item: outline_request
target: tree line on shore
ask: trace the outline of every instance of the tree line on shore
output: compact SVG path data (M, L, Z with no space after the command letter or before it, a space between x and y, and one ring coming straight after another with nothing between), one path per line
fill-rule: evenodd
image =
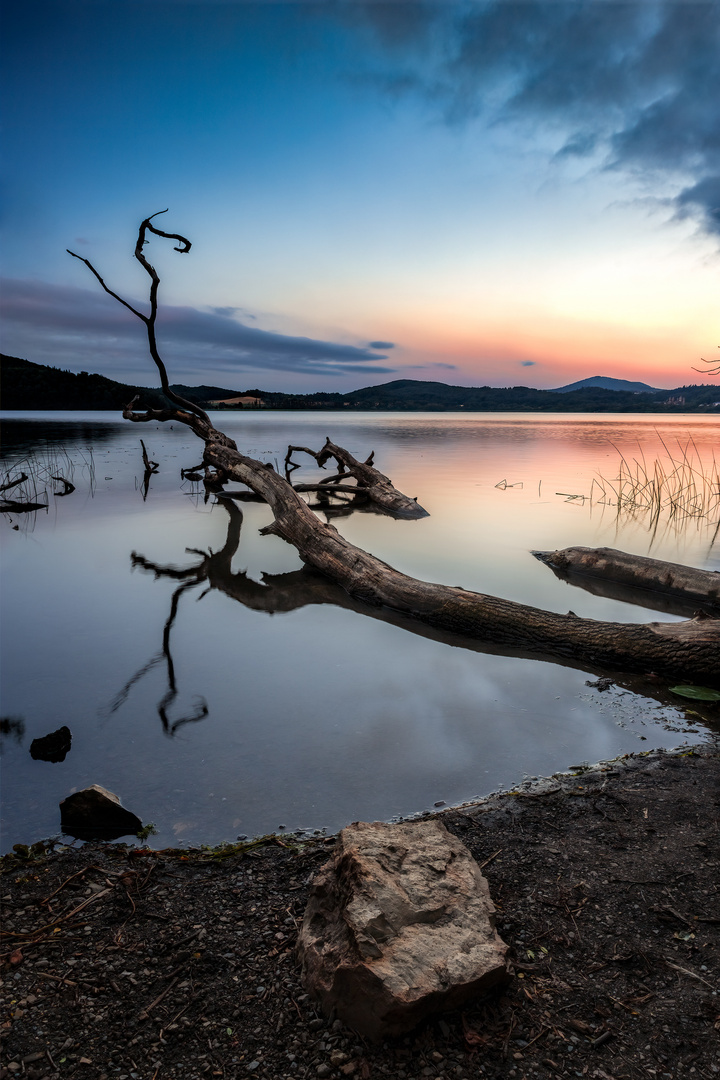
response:
M182 396L203 406L228 409L257 408L254 404L213 404L241 396L260 400L263 408L287 410L505 411L520 412L634 412L667 413L708 410L717 407L718 385L691 385L668 390L640 393L598 388L587 388L563 393L520 386L502 388L453 386L438 382L411 380L396 380L346 393L291 394L255 389L240 391L214 386L173 384L173 388ZM120 410L138 394L145 408L161 408L165 402L161 389L140 387L122 383L88 372L75 373L19 358L2 355L2 408L9 410Z

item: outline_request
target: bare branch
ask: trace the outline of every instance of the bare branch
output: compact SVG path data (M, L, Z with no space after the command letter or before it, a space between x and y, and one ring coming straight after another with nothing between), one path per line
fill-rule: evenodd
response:
M102 277L89 260L80 256L69 249L66 249L67 253L84 263L92 272L106 292L129 310L146 324L148 323L148 317L136 309L129 303L108 287Z
M144 256L143 249L147 242L146 235L148 231L163 238L176 239L180 244L173 249L181 253L189 253L191 246L190 241L178 234L172 234L158 229L151 224L153 218L168 211L164 209L143 220L140 226L134 255L151 278L150 295L150 316L144 315L106 285L100 274L88 260L67 249L68 253L86 264L97 279L105 291L144 322L147 329L149 350L160 375L162 390L166 397L175 405L186 410L210 424L209 417L200 407L176 394L170 387L166 368L158 349L155 328L158 310L158 291L160 280L158 273ZM127 416L126 419L140 419L134 416Z
M720 361L706 360L705 358L701 358L702 362L710 365L710 370L693 367L692 370L703 372L703 370L706 374L715 375L720 374Z
M178 234L171 234L158 229L154 226L150 224L153 218L158 216L163 213L168 213L167 209L156 213L146 220L147 227L155 234L164 238L176 239L183 245L173 248L180 253L188 253L192 246L190 241L186 238Z

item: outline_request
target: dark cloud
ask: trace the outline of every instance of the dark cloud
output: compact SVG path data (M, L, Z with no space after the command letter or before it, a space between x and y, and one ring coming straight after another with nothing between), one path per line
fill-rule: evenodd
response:
M432 362L434 363L424 364L406 365L405 370L424 370L435 369L456 370L458 365L442 362Z
M394 343L387 342L381 341L368 342L368 347L372 349L381 350L387 350L391 349L395 347Z
M155 373L147 353L144 326L128 311L100 291L6 278L0 282L0 309L4 325L4 350L51 366L85 367L121 378L134 378L151 384ZM187 306L165 306L160 309L157 325L158 340L174 379L182 382L185 375L195 378L204 366L231 374L247 370L276 370L304 374L341 375L347 373L388 374L396 370L376 364L386 357L368 348L270 332L247 326L219 309L206 312ZM140 311L147 305L130 299Z
M390 94L415 93L439 111L447 123L459 123L482 115L488 123L545 123L564 144L555 158L592 155L608 168L634 173L662 199L670 190L678 213L694 216L707 231L720 235L717 188L720 177L720 91L718 80L720 49L720 6L715 0L660 2L645 0L609 2L602 0L479 0L442 5L349 4L355 23L371 30L383 56L374 70L373 80ZM411 16L393 8L416 7Z
M522 360L521 362L520 360L520 366L526 367L535 366L537 362L535 361L526 360Z
M217 315L231 317L240 314L243 319L249 319L256 320L256 316L249 312L238 306L210 306L208 310Z
M706 228L720 232L720 174L707 177L696 184L683 190L677 198L678 209L681 215L687 212L693 214L698 212L704 216Z

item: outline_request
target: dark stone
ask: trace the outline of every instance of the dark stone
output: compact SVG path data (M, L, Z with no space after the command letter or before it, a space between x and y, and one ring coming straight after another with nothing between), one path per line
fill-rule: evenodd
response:
M63 832L80 840L111 840L128 835L135 835L142 827L142 822L136 815L122 807L117 796L98 785L93 785L69 796L60 803L61 817L61 828Z
M72 735L70 730L66 725L45 736L33 740L30 747L30 754L33 759L56 763L62 762L71 748Z

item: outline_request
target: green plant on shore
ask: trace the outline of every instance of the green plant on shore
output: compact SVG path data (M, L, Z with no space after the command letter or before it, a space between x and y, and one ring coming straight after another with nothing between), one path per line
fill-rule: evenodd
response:
M157 834L158 830L155 824L151 822L141 827L136 834L137 839L141 841L145 845L149 837Z

